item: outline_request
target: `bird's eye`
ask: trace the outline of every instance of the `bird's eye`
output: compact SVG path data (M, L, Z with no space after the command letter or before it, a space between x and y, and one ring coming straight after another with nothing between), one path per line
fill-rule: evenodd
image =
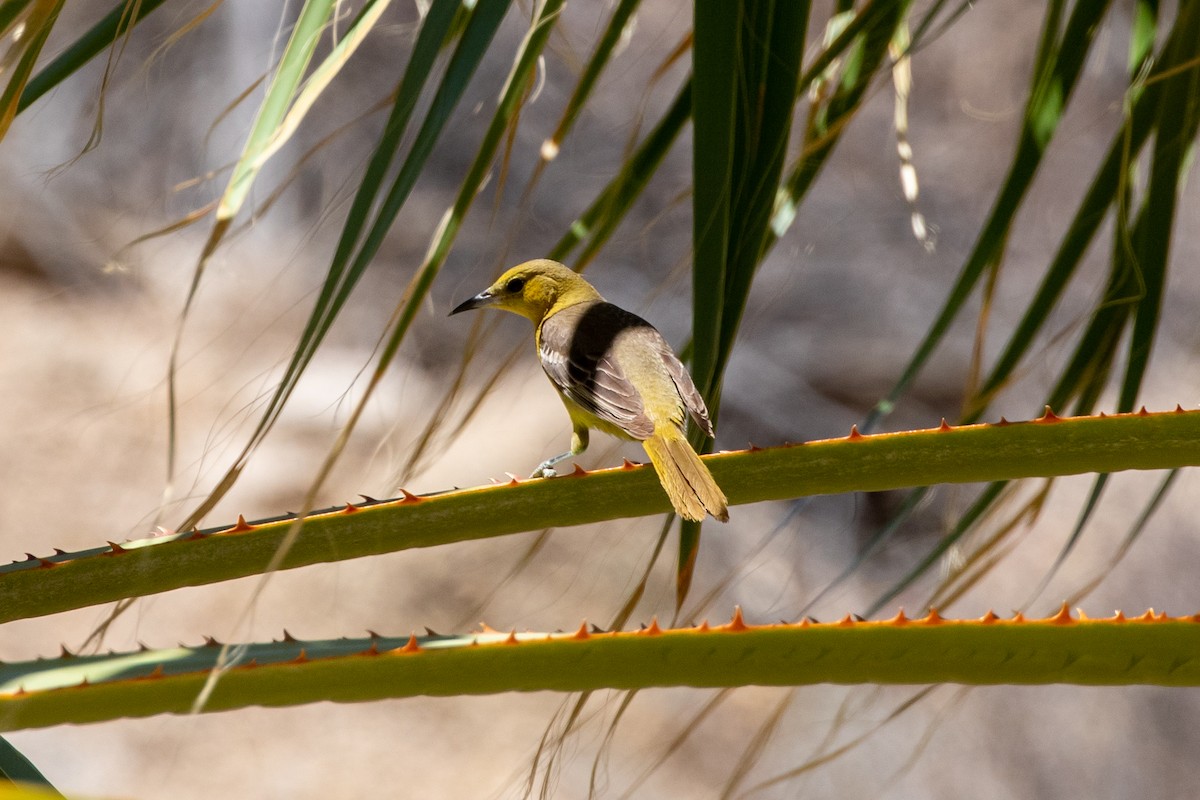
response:
M506 291L510 293L517 293L521 291L525 282L523 278L512 278L507 283L505 287Z

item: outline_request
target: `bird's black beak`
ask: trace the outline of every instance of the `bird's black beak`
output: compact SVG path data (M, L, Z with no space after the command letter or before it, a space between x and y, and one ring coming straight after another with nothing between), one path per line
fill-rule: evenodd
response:
M452 316L461 312L470 310L489 305L493 298L493 294L486 290L463 302L453 309L448 316Z

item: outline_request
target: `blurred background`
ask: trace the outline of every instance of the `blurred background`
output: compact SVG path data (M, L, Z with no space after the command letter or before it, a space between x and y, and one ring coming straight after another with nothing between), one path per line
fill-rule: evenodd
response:
M416 4L395 2L260 181L230 236L210 261L180 341L176 475L168 481L167 359L209 221L146 239L220 196L257 106L234 102L277 60L296 8L241 0L215 4L211 15L176 37L209 3L171 2L144 21L112 60L102 56L18 117L0 147L0 510L0 555L15 559L148 535L179 524L237 455L297 342L384 116L364 113L392 92L420 24ZM726 377L716 445L721 450L843 436L891 389L969 253L1012 159L1047 4L1015 1L969 5L913 55L909 134L930 240L915 237L899 174L893 84L877 82L787 232L759 270ZM1062 687L817 688L642 691L606 743L621 696L593 697L548 786L549 797L587 797L594 768L599 797L711 797L742 792L828 755L819 765L752 793L752 797L1183 797L1200 781L1195 690ZM319 506L507 479L566 447L569 421L536 364L525 320L445 317L507 266L546 254L669 104L687 73L690 5L646 0L576 126L525 205L521 194L612 5L568 3L513 138L470 213L425 308L318 499ZM537 745L565 700L541 694L298 707L128 721L18 733L9 738L64 792L128 797L357 797L377 792L406 797L520 797ZM107 632L104 648L278 638L285 627L300 639L469 629L483 620L497 629L558 630L613 618L647 563L662 521L644 518L280 572L251 607L252 579L143 598ZM209 526L297 509L358 396L384 329L464 177L526 28L530 9L514 6L384 246L242 479L204 520ZM754 623L863 611L928 553L978 493L972 486L936 488L882 549L831 591L822 592L901 505L904 495L841 496L735 508L728 526L707 526L685 619L725 619L737 603ZM1102 575L1079 605L1089 614L1196 611L1195 475L1184 473L1125 559L1111 562L1162 476L1124 473L1114 479L1085 538L1039 594L1039 585L1070 535L1092 479L1061 479L1008 542L1003 561L941 613L946 616L1050 612ZM1104 19L1074 96L1011 235L986 308L977 297L883 428L926 428L959 416L977 363L993 360L1038 283L1123 116L1133 2L1119 2ZM691 152L688 129L588 272L607 299L649 318L677 348L690 335ZM1184 185L1160 332L1140 400L1153 411L1195 405L1200 346L1195 183ZM1062 342L1082 326L1104 287L1106 253L1090 253L1017 376L994 401L988 420L1033 418L1068 354ZM78 648L109 611L90 609L0 627L0 660L23 660ZM673 558L657 562L633 623L673 613ZM83 32L111 3L67 2L46 55ZM919 611L963 550L954 548L936 570L887 604ZM581 463L590 467L643 459L640 448L598 436ZM464 393L442 407L466 347L476 353ZM475 409L470 399L516 346L522 350ZM439 411L448 416L416 463L412 453ZM745 752L773 719L770 737ZM1018 501L1046 487L1017 488ZM1097 406L1114 411L1115 391Z

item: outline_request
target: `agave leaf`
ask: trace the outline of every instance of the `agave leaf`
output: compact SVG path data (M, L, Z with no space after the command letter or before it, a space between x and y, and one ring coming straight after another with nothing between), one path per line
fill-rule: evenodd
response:
M395 551L665 512L671 507L651 467L618 467L553 480L533 480L336 509L307 516L299 529L293 516L119 543L80 552L29 558L0 567L0 622L264 573L275 568L286 569ZM877 491L942 483L972 483L1133 469L1164 469L1200 465L1200 411L1041 420L1024 423L848 437L826 441L708 456L706 462L734 505L850 491Z
M1200 686L1200 662L1193 656L1200 645L1200 622L1193 616L1171 618L1151 612L1136 618L1083 619L1070 616L1065 605L1058 614L1039 620L999 620L993 613L979 620L946 620L932 612L924 618L857 622L852 618L826 623L747 625L738 610L728 624L663 630L655 623L641 631L589 633L585 625L573 633L504 633L487 629L472 634L299 641L285 634L281 642L228 645L236 657L223 665L219 660L226 648L212 641L205 645L94 656L76 656L0 665L0 729L12 730L189 712L193 698L215 668L223 677L203 711L216 711L253 706L282 707L322 701L361 702L416 696L482 695L513 691L585 692L650 687L728 688L742 685L789 686L817 684L1043 684Z

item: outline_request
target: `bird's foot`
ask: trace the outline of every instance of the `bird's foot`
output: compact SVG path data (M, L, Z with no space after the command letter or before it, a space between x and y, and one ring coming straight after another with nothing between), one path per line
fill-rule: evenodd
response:
M530 476L531 479L538 478L551 478L558 477L559 473L554 468L551 462L544 462L536 468Z

